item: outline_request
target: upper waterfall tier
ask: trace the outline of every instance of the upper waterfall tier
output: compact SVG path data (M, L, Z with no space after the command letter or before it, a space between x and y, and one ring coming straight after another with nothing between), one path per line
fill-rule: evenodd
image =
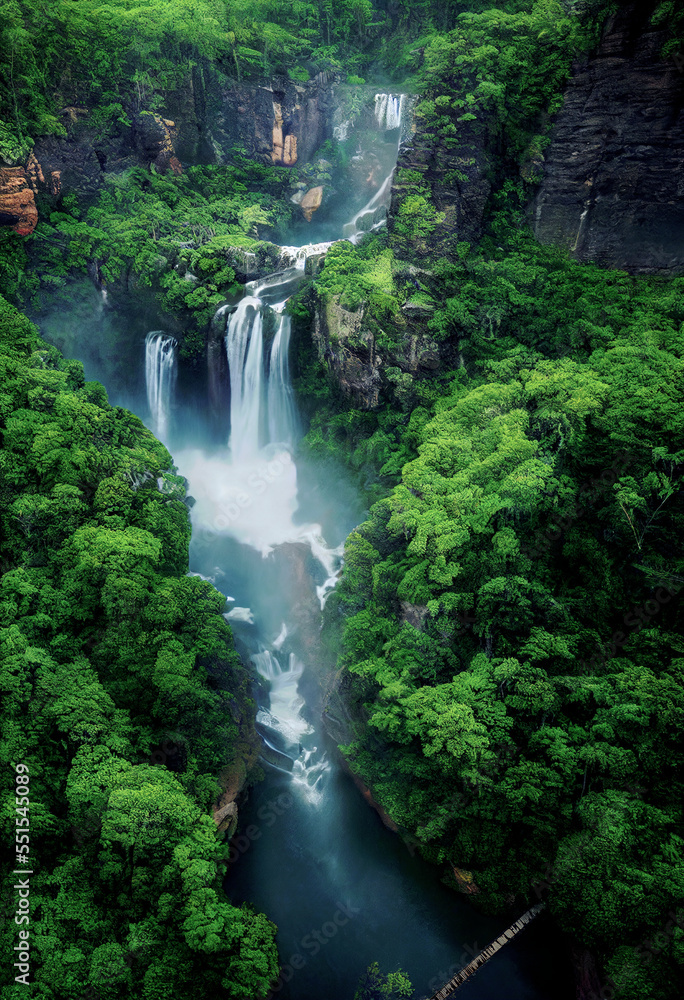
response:
M402 122L402 116L405 94L396 95L381 93L375 95L375 117L380 127L386 130L392 130L400 127Z

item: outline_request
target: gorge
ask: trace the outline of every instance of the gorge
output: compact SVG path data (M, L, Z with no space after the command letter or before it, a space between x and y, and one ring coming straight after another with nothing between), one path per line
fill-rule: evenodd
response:
M445 4L335 0L318 5L238 0L61 0L39 15L23 0L11 0L0 33L0 679L5 781L31 774L31 989L50 1000L266 1000L426 1000L525 913L544 911L461 987L482 1000L671 1000L682 986L682 668L681 649L684 288L680 272L683 4L545 0ZM26 988L3 969L2 1000ZM2 922L3 955L15 947L12 920ZM15 843L13 806L4 817L9 848Z
M283 299L301 283L304 268L280 271L247 285L236 307L221 307L230 389L227 448L202 452L211 442L193 440L194 450L172 450L194 500L191 567L228 594L228 617L239 645L268 686L258 695L257 729L264 742L261 758L267 774L240 811L225 888L233 901L251 901L276 922L282 967L273 995L309 1000L322 995L351 997L366 968L381 956L383 967L405 969L420 996L429 994L468 948L475 948L502 929L502 924L476 915L436 881L433 874L374 816L348 776L341 771L337 751L320 725L321 691L329 681L321 670L321 649L316 627L315 590L322 596L339 571L342 543L359 518L362 507L349 484L346 503L332 497L323 469L312 466L306 495L298 491L295 450L299 426L286 363L290 325ZM532 960L534 940L512 949L474 986L474 996L504 989L510 998L562 996L553 969L559 959L557 942L543 963ZM151 417L156 428L185 422L167 391L168 375L159 365L145 368ZM400 128L403 99L384 94L373 98L380 136ZM357 223L387 202L394 164L376 193L340 232L353 242L358 236ZM264 345L264 328L276 328L269 351ZM158 417L151 401L166 400L164 416ZM304 246L298 263L307 261Z

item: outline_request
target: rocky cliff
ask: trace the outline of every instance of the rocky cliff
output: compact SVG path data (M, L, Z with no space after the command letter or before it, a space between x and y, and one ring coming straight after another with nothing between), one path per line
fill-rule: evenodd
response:
M0 226L8 226L20 235L27 235L33 232L38 219L38 214L35 203L34 193L29 184L25 169L18 167L0 168Z
M206 64L190 71L183 86L165 95L163 109L154 112L131 100L124 112L105 119L102 109L79 106L64 107L58 113L65 135L38 137L28 163L0 168L0 225L10 225L23 234L32 232L36 222L35 197L44 194L48 206L63 194L96 195L108 176L137 165L178 173L191 164L228 162L237 147L253 160L287 166L309 161L316 149L332 134L335 105L332 90L334 80L323 74L301 86L284 77L275 77L266 84L236 83Z
M319 359L325 363L343 393L360 409L372 409L382 404L383 396L391 395L400 406L409 389L413 378L434 374L442 365L444 359L453 363L454 358L442 359L439 347L427 332L425 322L432 312L429 307L414 308L406 302L392 325L393 347L379 346L374 331L375 323L366 316L367 305L363 304L355 312L344 308L339 297L315 294L313 340ZM407 265L416 274L419 270Z
M634 273L684 273L684 65L661 57L667 36L650 25L655 2L626 4L607 24L597 53L574 69L545 159L544 178L532 210L535 232L540 242L566 247L577 259L625 269Z
M489 178L492 171L491 159L486 150L486 136L484 131L463 123L461 127L458 146L449 146L435 138L425 124L418 105L413 120L412 134L401 145L392 187L390 214L390 232L393 228L404 201L420 189L427 189L432 204L442 219L423 246L413 245L417 257L447 252L458 242L474 242L480 237L485 207L492 188Z

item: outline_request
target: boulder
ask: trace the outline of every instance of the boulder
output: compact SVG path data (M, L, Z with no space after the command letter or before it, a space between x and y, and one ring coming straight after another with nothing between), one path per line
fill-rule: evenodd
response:
M308 190L303 197L300 203L300 207L306 220L310 222L314 213L321 205L323 197L323 186L319 185Z

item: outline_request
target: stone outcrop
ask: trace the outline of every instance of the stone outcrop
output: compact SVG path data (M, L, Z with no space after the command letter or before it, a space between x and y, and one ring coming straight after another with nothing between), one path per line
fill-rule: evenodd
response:
M552 142L545 154L543 182L533 208L534 231L541 242L565 247L580 261L594 261L604 266L623 268L633 273L684 273L684 65L661 58L667 35L649 25L655 2L626 4L607 24L597 53L576 68L567 88L563 107L556 118Z
M0 225L9 226L19 235L28 235L33 232L38 220L38 214L35 203L34 193L29 183L26 171L21 167L0 168Z
M37 141L32 155L34 183L38 192L56 197L61 193L77 192L81 195L95 195L103 185L104 173L103 164L88 136L81 135L72 139L54 136L45 137ZM131 154L126 160L125 165L132 166L136 160ZM59 187L57 190L51 180L55 175L59 177Z
M273 163L292 167L297 161L297 150L298 138L294 133L284 134L282 105L274 101L273 106L274 116L273 135L272 139L273 145L271 156Z
M364 325L364 308L351 312L342 307L337 297L326 299L319 299L316 305L313 336L319 357L324 361L345 394L353 398L365 409L371 409L379 405L382 382L381 371L382 360L375 349L373 334Z
M153 163L157 171L164 172L169 169L177 175L182 172L182 167L176 155L175 144L177 134L175 121L163 117L157 114L143 112L135 117L133 124L133 138L140 161L147 163Z
M308 190L304 195L299 204L305 218L310 222L314 213L320 208L323 197L323 186L319 185Z
M266 85L239 83L221 77L210 67L193 72L191 86L170 95L167 102L167 111L178 127L177 154L182 162L228 162L234 147L244 148L248 157L267 163L290 166L298 162L308 163L320 145L332 136L335 103L332 80L320 78L299 85L285 77L275 77Z
M342 391L360 409L373 409L381 404L383 389L393 382L392 395L401 399L400 387L402 378L423 377L434 373L445 362L456 364L448 343L444 348L446 353L443 358L439 346L425 329L424 315L411 316L413 309L403 313L403 317L397 321L400 336L396 347L382 351L378 350L375 337L366 321L364 305L354 312L343 307L338 296L319 296L315 298L313 340L320 360L325 363Z
M215 806L214 813L214 820L216 824L218 833L224 834L228 840L234 833L237 827L238 817L238 809L235 801L230 801L219 808Z
M454 880L459 891L467 895L475 895L479 894L481 890L475 881L471 872L469 871L452 866L452 871Z
M278 76L265 85L237 82L219 74L208 62L189 71L184 86L165 94L161 112L146 110L131 99L119 116L103 124L95 109L67 105L57 114L66 134L38 137L24 175L31 186L18 183L19 174L6 174L7 170L23 170L19 165L3 169L4 198L0 224L27 227L28 222L17 214L16 194L20 189L53 198L72 192L85 197L98 195L107 177L137 165L180 174L187 165L229 162L238 147L250 158L262 162L288 166L309 162L320 145L332 136L335 101L333 93L334 80L323 75L301 86ZM28 203L23 207L32 215Z
M481 127L468 123L461 123L458 145L450 149L433 135L428 125L424 124L419 115L414 115L414 132L401 145L392 187L389 228L393 229L393 222L405 198L416 192L418 186L428 187L432 204L443 217L441 222L423 245L417 242L413 246L414 256L431 255L449 252L450 247L459 242L475 242L481 234L484 212L491 190L491 184L488 178L491 172L490 158L486 150L486 132ZM418 172L423 177L419 185L414 181L407 181L402 171Z

